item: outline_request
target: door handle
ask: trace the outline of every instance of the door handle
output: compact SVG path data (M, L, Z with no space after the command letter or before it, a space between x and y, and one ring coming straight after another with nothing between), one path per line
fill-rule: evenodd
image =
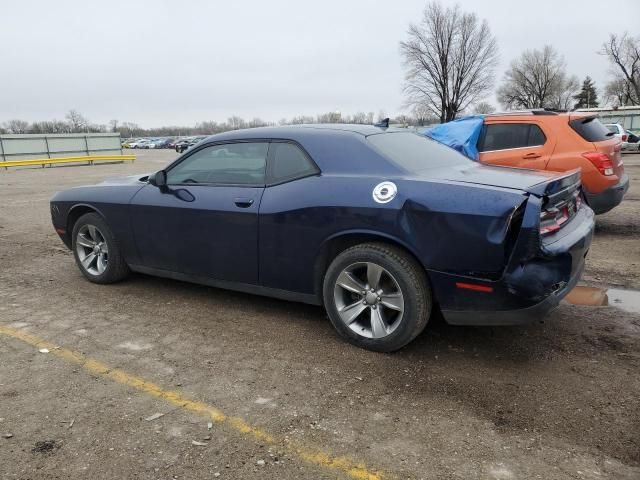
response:
M238 197L234 199L234 201L235 205L241 208L248 208L254 203L254 199Z
M524 160L525 159L533 159L540 158L541 156L541 154L534 152L523 155Z

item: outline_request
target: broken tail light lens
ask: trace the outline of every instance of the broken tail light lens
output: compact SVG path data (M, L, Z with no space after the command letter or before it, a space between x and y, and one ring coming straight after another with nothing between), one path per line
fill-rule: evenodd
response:
M614 174L613 165L612 161L606 154L598 152L587 152L582 154L582 156L591 162L598 170L602 175L609 176Z
M546 235L557 232L567 222L576 214L582 203L580 191L579 190L574 193L570 199L556 206L544 209L540 215L540 228L539 230L541 235Z
M568 212L564 211L564 209L559 209L553 208L542 212L540 216L540 234L545 235L556 232L561 228L562 224L569 220Z

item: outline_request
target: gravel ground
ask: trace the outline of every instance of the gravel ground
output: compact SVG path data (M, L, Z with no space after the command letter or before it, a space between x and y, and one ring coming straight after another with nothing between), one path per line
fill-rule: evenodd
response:
M466 479L640 479L640 316L614 307L582 307L563 304L541 322L523 328L461 328L434 320L413 344L390 356L351 347L336 336L320 308L137 275L118 285L100 286L86 282L50 225L48 200L55 191L117 175L158 170L176 154L144 151L135 163L0 171L0 327L17 335L0 334L0 478L21 479L138 478L142 479L267 478L282 479L359 477L370 471L383 478ZM624 156L633 185L623 205L597 219L597 233L589 256L585 283L596 286L640 289L640 155ZM40 353L38 347L13 337L27 332L143 379L178 395L216 408L247 423L231 420L208 427L209 418L130 381L98 368L96 362L71 360L64 349ZM146 420L157 412L164 416Z

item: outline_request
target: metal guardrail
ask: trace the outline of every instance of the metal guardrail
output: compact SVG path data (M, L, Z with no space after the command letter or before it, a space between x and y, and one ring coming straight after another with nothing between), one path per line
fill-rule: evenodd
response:
M12 160L0 162L0 167L4 167L8 170L8 167L31 166L41 165L43 168L47 165L77 163L87 162L88 165L92 165L96 162L105 161L135 161L135 155L94 155L92 156L67 157L21 160Z
M135 160L135 156L123 154L119 133L73 133L69 134L0 134L0 167L12 167L38 165L44 166L58 164L86 162L91 165L96 161L116 161Z

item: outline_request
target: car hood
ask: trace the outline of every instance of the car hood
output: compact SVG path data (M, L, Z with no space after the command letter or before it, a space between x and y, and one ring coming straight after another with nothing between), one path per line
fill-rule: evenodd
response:
M541 195L545 194L565 183L575 183L580 177L579 171L563 172L555 172L506 167L487 166L476 163L466 163L458 165L426 170L419 172L420 177L426 179L436 179L499 187L520 190Z

